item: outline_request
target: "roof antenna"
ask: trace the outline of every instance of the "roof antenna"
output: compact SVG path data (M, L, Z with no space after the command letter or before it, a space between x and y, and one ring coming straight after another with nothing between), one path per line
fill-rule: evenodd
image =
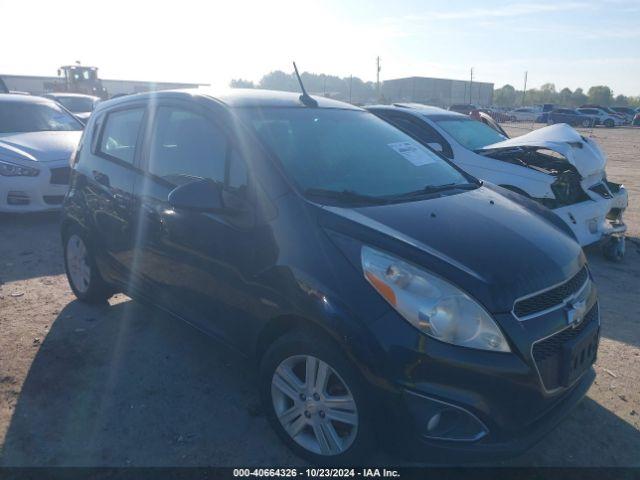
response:
M301 102L305 105L309 107L318 107L318 102L310 96L308 94L306 91L298 71L295 61L294 60L293 64L296 76L300 86L302 93L299 98Z

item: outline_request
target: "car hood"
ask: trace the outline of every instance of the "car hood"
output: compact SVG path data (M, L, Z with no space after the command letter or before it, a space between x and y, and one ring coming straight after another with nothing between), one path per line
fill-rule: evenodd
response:
M325 227L378 246L422 266L464 289L477 298L493 313L510 312L515 299L562 282L577 272L585 262L581 247L559 226L561 222L554 214L532 203L532 209L525 203L516 203L492 188L482 187L472 191L423 201L357 208L324 207L324 210L366 229L353 228L325 219ZM555 222L545 219L543 215L550 216ZM542 216L535 209L543 211Z
M589 177L604 170L606 165L606 158L603 152L595 142L581 135L574 129L566 124L556 124L535 130L529 133L500 142L485 146L478 151L488 153L503 150L509 150L518 147L549 150L559 153L572 165L573 165L583 178Z
M54 161L64 159L68 159L78 144L82 131L44 131L42 132L33 132L9 134L0 134L0 158L44 162Z

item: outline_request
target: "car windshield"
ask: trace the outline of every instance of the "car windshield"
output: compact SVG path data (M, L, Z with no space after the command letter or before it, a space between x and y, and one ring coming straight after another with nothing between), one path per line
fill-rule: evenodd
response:
M40 103L12 102L0 102L0 133L14 133L44 131L67 131L82 130L82 124L62 109L53 103L49 104Z
M357 195L366 196L372 199L384 199L439 188L470 184L471 177L466 177L439 156L399 130L367 112L354 110L306 108L244 108L237 110L268 148L278 157L286 172L304 193L317 192L344 194L355 200Z
M94 107L94 100L90 98L76 97L60 97L55 99L60 103L66 108L70 111L74 113L91 112Z
M476 150L491 144L507 140L507 137L486 125L470 118L453 118L449 117L447 118L436 118L435 121L439 126L465 148L472 150Z

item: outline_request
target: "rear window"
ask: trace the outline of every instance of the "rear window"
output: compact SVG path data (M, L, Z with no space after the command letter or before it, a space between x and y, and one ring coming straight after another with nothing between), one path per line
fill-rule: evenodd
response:
M92 98L74 97L60 97L56 99L60 103L71 112L76 113L91 112L94 107L94 101Z
M457 118L443 118L439 119L434 117L435 123L464 147L470 150L476 150L489 145L506 140L508 138L485 124L472 119L463 117Z
M132 164L135 156L135 148L141 123L144 113L144 108L135 108L127 110L117 111L108 114L102 132L99 148L99 152L108 157L113 158Z

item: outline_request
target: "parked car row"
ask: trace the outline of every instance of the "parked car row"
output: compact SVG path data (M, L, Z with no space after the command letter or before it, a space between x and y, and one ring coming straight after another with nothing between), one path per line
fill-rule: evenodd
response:
M255 359L257 385L266 415L281 439L297 454L313 462L359 464L378 443L390 439L411 455L426 459L484 459L518 453L537 442L579 402L593 382L600 327L597 293L581 245L611 238L609 256L620 257L627 195L625 188L606 179L604 154L593 140L581 136L567 125L552 125L513 139L464 114L418 105L370 106L364 109L324 98L248 89L218 94L205 90L144 93L99 103L89 118L78 145L82 124L52 100L0 95L0 208L8 212L46 208L41 199L55 178L49 162L69 156L61 228L65 266L70 287L81 302L103 302L117 291L146 300ZM9 202L16 190L26 194L30 203Z
M546 123L548 124L565 123L578 127L591 127L601 125L610 128L632 123L635 111L629 107L615 107L609 108L596 105L584 105L579 108L570 108L549 106L545 112L541 107L523 107L512 110L505 113L509 121Z

